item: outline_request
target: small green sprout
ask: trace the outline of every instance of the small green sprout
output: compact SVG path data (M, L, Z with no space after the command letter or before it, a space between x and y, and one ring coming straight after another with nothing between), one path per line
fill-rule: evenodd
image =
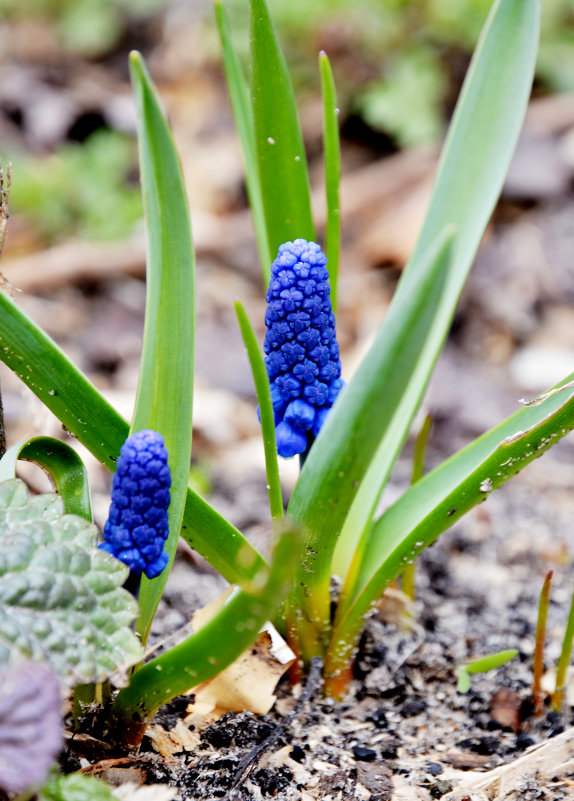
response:
M456 670L457 676L457 690L461 693L467 693L471 686L471 675L480 673L484 673L494 669L500 667L516 657L519 651L515 649L508 649L477 659L472 662L465 665L459 665Z
M551 698L552 709L556 712L561 712L564 696L567 670L570 663L574 642L574 593L573 593L565 632L560 655L557 665L556 674L555 688Z
M533 661L533 676L532 695L534 706L534 715L538 716L542 714L544 706L544 702L541 684L544 667L544 654L546 627L550 597L551 585L554 571L550 570L546 575L541 592L539 601Z

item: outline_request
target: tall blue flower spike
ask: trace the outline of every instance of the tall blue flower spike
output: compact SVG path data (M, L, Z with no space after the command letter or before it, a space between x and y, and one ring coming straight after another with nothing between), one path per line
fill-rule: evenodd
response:
M341 367L335 329L335 319L330 299L330 290L326 257L318 244L300 238L279 246L278 256L271 266L271 278L266 298L268 305L265 318L267 329L264 345L266 366L271 384L271 394L275 415L277 449L280 456L287 458L306 452L321 428L329 411L344 383L340 377Z
M115 556L129 567L132 574L138 575L143 572L150 579L157 577L168 564L169 557L163 546L168 536L168 509L170 501L171 474L168 464L168 455L162 435L152 430L141 430L128 437L121 449L113 482L109 516L104 528L104 541L99 547Z

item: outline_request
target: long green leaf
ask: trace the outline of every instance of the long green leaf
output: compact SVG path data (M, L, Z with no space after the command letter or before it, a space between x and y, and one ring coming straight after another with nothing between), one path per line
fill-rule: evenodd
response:
M538 45L540 21L540 4L538 0L495 0L476 47L447 136L439 165L429 209L413 255L406 269L413 281L417 281L417 266L434 239L435 233L449 223L457 227L453 258L456 281L450 290L452 295L458 295L498 197L515 147L530 94Z
M188 487L181 532L182 538L195 550L219 573L231 584L242 586L253 580L254 576L266 566L265 560L243 534L221 515L206 501Z
M306 555L298 569L296 591L307 595L299 599L307 608L307 616L323 632L327 627L329 604L329 586L332 554L337 538L357 490L397 405L405 390L405 383L416 372L422 347L431 330L448 271L450 249L453 231L444 231L430 251L417 291L408 297L403 292L390 309L374 342L349 385L342 392L307 458L288 507L289 516L300 524L305 536Z
M131 430L152 429L162 434L168 451L171 474L171 500L168 514L170 534L165 546L172 562L175 555L184 509L191 455L195 305L194 254L189 215L182 173L172 136L154 87L140 55L133 52L129 60L136 103L142 191L147 235L147 280L146 311L139 382ZM143 576L139 595L140 613L137 629L145 643L155 612L169 573L168 569L152 581Z
M216 616L181 643L150 662L133 676L128 687L120 691L114 702L112 714L115 724L115 735L121 737L124 745L132 747L138 745L149 721L159 707L173 698L208 680L232 663L253 641L263 624L273 616L292 581L293 567L297 555L296 536L292 530L282 534L276 546L270 566L256 576L252 586L235 592Z
M232 42L227 16L221 0L216 0L215 5L216 20L222 48L224 69L236 127L240 138L245 167L246 188L249 200L262 272L264 287L268 285L270 278L270 266L273 259L268 239L256 157L255 136L248 86L243 69Z
M20 442L8 449L0 461L0 481L16 478L16 466L19 459L36 463L48 472L55 485L56 490L62 498L66 513L79 515L92 522L89 486L86 468L78 454L68 444L51 437L39 436Z
M81 372L72 364L53 341L4 294L0 292L0 358L37 396L75 437L105 466L114 473L120 449L129 433L128 424L100 394ZM265 564L263 558L244 536L192 490L188 489L182 529L182 535L229 583L242 585L249 582Z
M434 303L434 320L428 325L428 336L421 342L416 374L410 370L410 366L393 358L395 371L404 378L405 391L393 401L386 399L386 426L377 437L378 450L357 493L341 536L337 558L337 569L344 574L354 553L365 547L361 540L368 527L383 488L405 439L452 319L457 301L499 192L517 139L529 94L535 62L539 23L539 5L537 0L497 0L486 23L469 69L444 148L428 214L418 243L403 276L387 318L398 304L408 306L410 296L415 297L420 290L421 276L437 233L452 224L456 229L451 255L452 267L443 286L441 298ZM299 495L317 495L304 501L306 507L324 506L339 493L325 479L328 474L331 443L325 438L315 444L314 464L318 487L302 485ZM350 410L340 408L333 416L343 431L353 429ZM297 518L310 529L314 524L312 512ZM361 373L361 380L376 382L378 378ZM362 424L368 430L372 423L364 417ZM352 585L352 571L347 580Z
M283 520L284 516L283 504L278 465L275 432L274 412L271 397L269 381L264 361L258 345L255 333L250 323L244 308L240 302L236 302L235 307L242 335L247 352L254 380L259 407L265 456L267 482L270 505L271 515L274 522Z
M306 157L290 77L265 0L251 0L251 29L252 103L256 152L269 246L272 254L276 254L280 244L300 237L314 241L315 235L311 212L310 191Z
M323 138L326 204L325 252L327 256L331 289L331 299L334 312L337 313L339 260L340 250L341 224L339 198L339 190L341 170L338 113L335 84L330 63L326 53L321 51L319 58L323 106Z
M365 615L391 581L400 573L404 566L470 509L487 498L490 492L498 488L530 462L541 455L574 427L574 396L571 390L566 402L561 393L554 394L539 405L523 408L429 473L409 489L373 526L356 585L355 595L340 603L333 629L332 643L326 662L326 674L335 680L350 657L360 632Z
M514 148L528 100L535 64L539 27L539 5L537 0L497 0L493 6L478 43L457 105L445 144L429 208L420 237L399 289L407 294L416 291L420 269L436 231L449 222L457 226L457 234L453 242L452 269L444 288L444 296L437 310L435 323L423 345L418 376L411 382L380 444L378 452L354 502L340 539L337 567L344 575L345 563L360 561L376 506L394 463L404 443L413 418L447 333L460 295L484 230L501 188ZM353 568L348 575L344 593L352 592L354 573Z

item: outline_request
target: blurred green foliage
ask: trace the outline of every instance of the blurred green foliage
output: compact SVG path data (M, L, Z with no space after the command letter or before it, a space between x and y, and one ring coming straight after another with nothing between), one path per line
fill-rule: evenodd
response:
M165 5L166 0L25 0L0 0L0 16L4 19L27 17L36 17L54 26L63 46L68 52L80 54L89 57L100 57L110 51L119 41L131 22L148 18Z
M345 115L357 114L373 129L391 137L401 148L440 140L473 47L493 0L277 0L268 0L299 94L318 94L317 52L326 49L333 65L340 103ZM119 134L102 130L81 145L65 145L48 158L9 156L15 164L15 179L11 200L13 210L27 217L48 241L69 235L106 239L124 236L141 216L139 193L125 182L136 163L135 146ZM0 0L1 19L38 18L53 26L65 50L88 57L102 57L111 52L136 23L153 18L169 0ZM574 0L545 0L542 13L542 37L537 69L538 85L548 91L574 90ZM248 43L248 0L225 0L240 53L246 54ZM205 9L206 26L215 30L209 3ZM209 35L203 43L209 49Z
M25 217L48 242L60 237L75 236L96 240L107 240L127 236L142 216L141 198L137 181L130 185L129 178L136 168L137 157L136 142L114 131L100 130L89 137L83 144L66 144L47 157L18 157L10 153L14 177L10 199L12 212Z
M493 0L329 0L269 0L269 6L300 92L310 85L315 93L318 81L312 70L318 49L326 50L333 65L339 95L344 111L358 114L373 128L392 136L400 147L438 140L445 128L449 111L458 92L468 61ZM574 0L545 0L542 7L542 34L537 69L537 83L548 91L574 90ZM239 46L247 41L247 0L226 0Z

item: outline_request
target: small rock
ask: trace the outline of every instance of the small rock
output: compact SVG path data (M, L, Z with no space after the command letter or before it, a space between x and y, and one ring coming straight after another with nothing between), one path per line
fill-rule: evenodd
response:
M436 762L428 762L426 769L427 773L431 774L432 776L436 776L443 772L443 766Z
M360 763L357 767L357 777L361 784L365 787L372 793L379 794L390 797L393 789L392 780L392 774L389 769L379 764L368 764Z
M376 728L386 728L388 724L387 718L385 710L381 706L374 711L371 717L371 719L374 724Z
M305 752L303 748L299 745L295 745L291 750L289 755L291 759L295 760L297 762L302 763L305 758Z
M377 755L375 750L369 748L364 746L354 745L352 749L355 760L366 762L371 762L375 760Z
M446 780L442 779L433 783L430 787L430 793L432 798L440 798L448 792L452 790L452 784Z
M515 743L517 750L525 750L535 744L535 740L531 737L523 734L519 734L516 738Z
M426 710L427 706L426 702L422 699L412 699L405 702L402 707L400 711L403 717L412 717L422 713Z

